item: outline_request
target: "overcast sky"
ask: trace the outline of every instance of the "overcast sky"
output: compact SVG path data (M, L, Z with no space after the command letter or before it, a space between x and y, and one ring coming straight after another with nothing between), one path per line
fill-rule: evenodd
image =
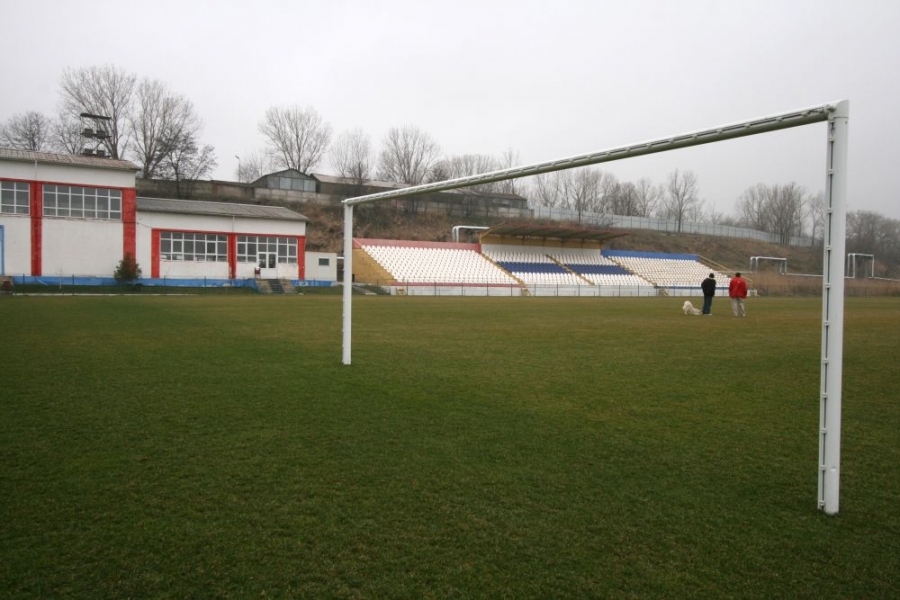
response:
M900 219L900 3L896 0L756 0L752 2L688 0L548 0L362 1L97 0L87 3L64 0L0 0L3 25L0 35L0 120L31 109L54 117L59 99L59 78L64 69L111 64L144 77L160 79L191 100L204 122L202 141L215 147L219 164L215 179L234 180L238 156L264 148L257 125L270 105L314 107L337 133L358 127L370 134L377 150L387 129L411 123L433 136L445 155L518 151L523 165L846 99L850 99L849 210L869 210ZM798 183L814 193L824 189L825 123L599 166L626 181L648 176L659 184L676 168L696 173L702 198L719 212L731 216L738 196L753 183Z

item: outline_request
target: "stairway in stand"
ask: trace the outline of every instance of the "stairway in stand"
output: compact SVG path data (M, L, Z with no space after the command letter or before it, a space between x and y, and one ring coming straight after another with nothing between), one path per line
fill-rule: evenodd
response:
M257 286L261 294L277 294L281 295L288 294L293 295L297 293L295 288L288 279L261 279L257 281Z

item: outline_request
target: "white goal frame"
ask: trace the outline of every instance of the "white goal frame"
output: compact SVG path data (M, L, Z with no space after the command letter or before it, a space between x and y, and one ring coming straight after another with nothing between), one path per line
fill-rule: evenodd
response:
M343 280L342 363L350 366L352 333L353 207L359 204L388 200L541 174L722 141L828 121L826 163L821 358L818 487L818 508L828 514L837 514L839 507L839 490L843 348L844 280L846 237L846 200L849 100L843 100L812 107L630 145L524 166L508 168L487 173L344 199L344 267Z
M857 267L857 259L860 258L868 259L870 264L870 278L874 279L875 275L875 258L874 254L854 253L849 253L847 256L847 266L845 270L845 277L852 279L856 279ZM865 271L863 269L863 275L865 275Z

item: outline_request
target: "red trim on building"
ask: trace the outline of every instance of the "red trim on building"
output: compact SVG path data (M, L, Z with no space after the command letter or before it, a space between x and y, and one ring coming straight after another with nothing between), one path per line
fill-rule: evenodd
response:
M230 279L235 279L237 271L237 238L238 234L234 233L230 233L227 238L228 242L227 252L228 270Z
M297 236L298 252L298 280L305 280L305 236Z
M480 251L481 243L443 242L417 241L403 240L396 240L369 238L352 238L352 247L358 249L364 246L386 246L410 248L425 248L454 249Z
M161 230L157 229L151 229L151 278L158 279L160 275L160 236Z
M128 254L137 259L136 246L136 190L133 188L122 188L122 210L123 232L123 257Z
M237 278L237 240L238 236L259 237L284 237L296 239L298 246L298 278L301 280L305 279L305 236L290 236L266 233L231 232L195 229L180 229L165 227L167 228L151 229L151 278L159 278L161 264L160 245L161 232L186 233L196 233L227 236L227 257L229 278L233 279Z
M43 217L42 204L42 184L33 180L30 184L30 207L31 229L31 276L38 276L42 275L42 221Z

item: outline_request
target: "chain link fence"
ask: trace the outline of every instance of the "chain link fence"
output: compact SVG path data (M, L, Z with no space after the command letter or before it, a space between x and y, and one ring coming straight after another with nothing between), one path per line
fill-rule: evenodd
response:
M616 215L607 213L579 212L574 210L543 207L534 207L533 212L534 218L561 221L577 222L581 224L620 229L640 229L664 232L708 235L732 238L745 238L775 244L783 244L783 240L776 234L763 232L747 228L683 221L679 230L677 220L669 219L660 219L645 217ZM787 243L792 246L805 247L812 246L815 241L811 238L792 236Z

